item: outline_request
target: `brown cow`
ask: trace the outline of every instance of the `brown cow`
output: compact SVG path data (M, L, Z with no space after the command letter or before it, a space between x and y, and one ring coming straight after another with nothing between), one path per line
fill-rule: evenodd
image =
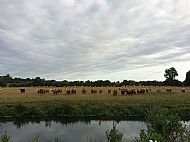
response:
M134 95L137 94L136 90L132 88L131 90L133 95L134 93Z
M66 89L66 94L69 95L70 95L71 91L68 89Z
M53 94L57 95L57 93L58 93L56 89L54 89L52 90Z
M126 93L126 89L121 89L121 95L125 95Z
M47 89L46 88L45 93L49 93L49 89Z
M92 94L97 93L97 90L91 89L91 92Z
M58 94L62 93L62 90L60 89L56 89L52 90L53 94L57 95Z
M57 89L57 93L59 94L63 92L62 91L61 89Z
M86 94L87 91L83 88L82 90L82 94Z
M140 90L140 94L145 94L146 93L146 89L145 88L141 88Z
M172 89L170 88L166 88L166 92L168 93L172 93Z
M132 95L136 94L136 93L135 89L126 89L126 95Z
M71 92L72 95L76 95L76 90L74 89L72 89Z
M182 93L185 93L185 89L181 89Z
M100 94L104 91L101 90L99 90L99 94Z
M111 92L111 89L108 89L108 94L112 93Z
M44 94L46 92L42 89L37 89L36 92L40 94Z
M117 96L117 90L114 90L113 92L113 96Z
M40 94L50 93L49 92L49 90L47 89L37 89L37 91L36 92Z

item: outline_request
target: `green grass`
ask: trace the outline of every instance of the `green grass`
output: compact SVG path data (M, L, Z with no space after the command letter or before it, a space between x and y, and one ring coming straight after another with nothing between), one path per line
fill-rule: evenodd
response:
M62 103L60 104L69 103L92 103L113 105L118 104L124 104L130 106L148 105L157 106L190 106L190 94L180 94L178 93L174 94L170 94L163 93L159 94L147 94L143 95L125 96L117 95L119 96L114 96L106 94L88 94L84 95L80 94L74 95L58 95L56 96L51 94L39 95L35 94L27 95L20 95L22 94L16 95L0 95L0 104L3 105L13 105L18 102L19 102L30 105L43 104L50 103L48 102L55 103Z

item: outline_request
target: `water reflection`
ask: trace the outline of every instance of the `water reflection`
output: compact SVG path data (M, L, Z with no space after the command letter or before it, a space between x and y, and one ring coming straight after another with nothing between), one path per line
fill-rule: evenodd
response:
M5 132L6 130L11 137L11 140L15 142L20 142L22 141L27 142L31 142L32 139L37 135L39 135L40 142L45 142L49 140L53 140L55 137L59 137L62 141L67 142L86 142L87 139L91 139L94 141L99 142L103 141L102 142L106 141L106 131L111 129L113 128L113 121L112 121L110 120L97 120L85 119L81 120L73 119L69 118L71 119L66 119L42 120L38 119L32 120L17 120L11 121L13 120L7 120L1 121L0 132L1 133ZM124 120L126 121L114 121L116 123L117 123L117 128L122 134L123 132L123 141L126 142L125 141L129 142L134 140L138 136L141 129L146 129L146 125L144 122L140 121L128 121Z

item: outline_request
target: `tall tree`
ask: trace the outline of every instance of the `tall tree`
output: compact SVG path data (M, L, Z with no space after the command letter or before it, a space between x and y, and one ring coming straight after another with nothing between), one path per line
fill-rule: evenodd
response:
M184 82L185 86L190 86L190 72L189 70L186 74L186 78Z
M165 74L164 75L166 78L166 80L172 80L170 81L175 80L175 77L179 75L178 74L175 68L173 67L170 68L165 70Z

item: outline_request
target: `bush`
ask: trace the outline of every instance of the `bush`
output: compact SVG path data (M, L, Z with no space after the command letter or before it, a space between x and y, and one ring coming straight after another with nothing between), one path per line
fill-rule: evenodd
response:
M146 133L143 129L140 134L140 140L136 140L140 142L144 142L147 140L156 140L162 142L190 142L190 132L188 127L182 125L180 117L175 113L170 112L168 109L155 109L151 111L150 111L147 116L147 129Z
M19 117L24 116L25 113L27 109L26 106L19 102L20 103L17 103L14 107L14 112L16 117Z

